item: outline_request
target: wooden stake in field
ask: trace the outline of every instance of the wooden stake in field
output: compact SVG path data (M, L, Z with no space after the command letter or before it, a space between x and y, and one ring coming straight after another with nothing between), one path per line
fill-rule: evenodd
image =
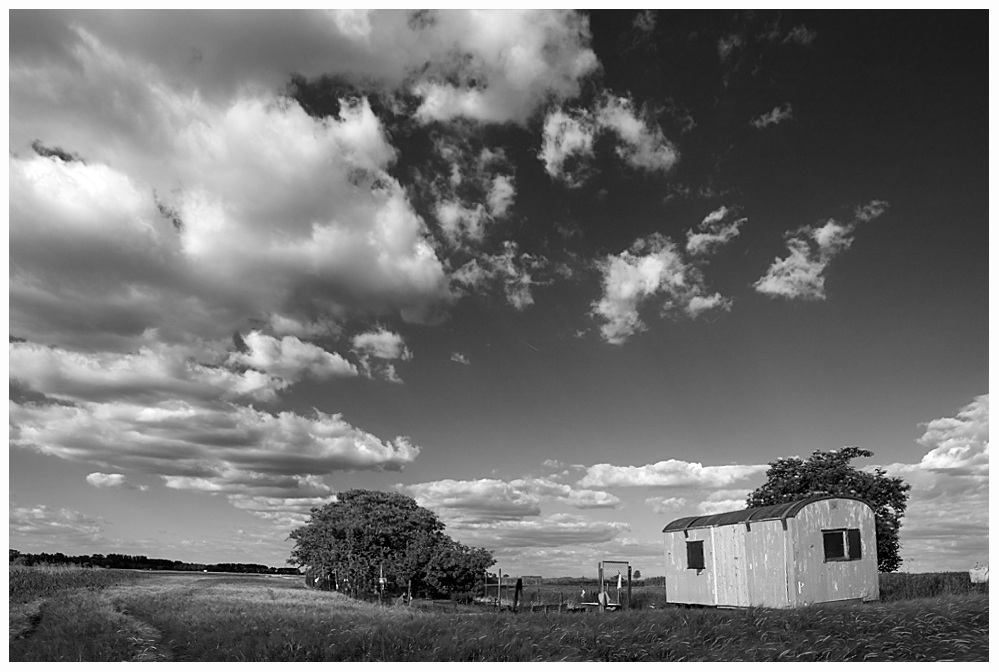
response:
M597 594L598 610L599 613L604 613L606 605L606 600L604 597L604 572L603 561L598 566L598 596Z
M379 585L378 589L379 599L379 605L382 605L384 591L386 580L384 576L383 567L383 563L380 563L379 576Z

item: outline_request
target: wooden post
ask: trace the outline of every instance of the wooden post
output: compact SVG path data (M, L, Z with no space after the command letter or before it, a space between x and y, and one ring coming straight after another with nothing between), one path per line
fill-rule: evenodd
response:
M603 596L604 590L604 568L602 560L598 566L598 593L597 597L598 607L598 612L602 614L605 610L605 600Z
M498 571L498 576L497 599L497 608L499 608L503 605L501 604L502 598L502 582L503 576L501 567Z
M631 607L632 593L632 568L629 563L628 569L627 584L627 603L625 609L630 611Z
M411 606L412 598L412 581L411 577L408 581L407 596L408 604L410 604Z
M515 587L513 602L513 612L517 614L519 602L522 595L523 586L522 579L518 577Z

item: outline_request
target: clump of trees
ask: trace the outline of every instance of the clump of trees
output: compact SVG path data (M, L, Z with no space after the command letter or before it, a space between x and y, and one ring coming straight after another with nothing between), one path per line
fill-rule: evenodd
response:
M432 596L446 596L473 590L488 568L495 563L492 553L482 548L469 547L454 540L444 533L444 525L435 513L418 505L412 498L396 493L356 489L338 494L336 501L312 509L310 520L289 535L296 544L287 563L306 568L306 574L314 580L320 577L329 579L339 590L356 594L376 592L380 576L384 576L388 588L397 592L412 589L414 593Z
M911 486L898 477L891 477L882 469L876 468L871 472L861 471L850 465L850 461L859 457L870 458L874 452L856 447L847 447L840 450L814 451L807 461L796 457L779 459L771 463L766 474L767 482L748 495L746 504L748 508L767 506L796 501L812 495L854 496L864 500L873 507L875 514L878 564L880 572L894 572L901 566L899 533Z

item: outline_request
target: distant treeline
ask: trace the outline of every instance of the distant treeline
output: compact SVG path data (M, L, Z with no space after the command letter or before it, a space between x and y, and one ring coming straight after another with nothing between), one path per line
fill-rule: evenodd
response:
M49 565L75 565L85 567L94 567L120 569L214 572L299 575L298 568L288 567L278 568L252 563L219 563L215 564L187 563L181 561L120 554L100 554L71 556L60 553L21 553L15 549L9 549L9 562L27 566L44 564Z

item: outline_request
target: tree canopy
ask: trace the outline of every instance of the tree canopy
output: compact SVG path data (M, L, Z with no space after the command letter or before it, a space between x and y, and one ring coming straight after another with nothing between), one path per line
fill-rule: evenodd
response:
M444 533L445 526L435 513L418 505L412 498L396 493L355 489L337 495L337 500L312 510L310 521L292 532L289 538L297 542L288 563L306 567L313 576L335 576L337 581L351 590L364 592L374 590L381 571L390 584L400 588L412 583L414 590L443 595L471 590L484 571L495 562L490 552L458 543Z
M769 464L766 483L749 494L746 504L750 508L791 502L813 495L853 496L864 500L872 506L875 516L879 572L889 572L897 570L901 564L899 533L911 486L898 477L890 477L883 469L875 468L873 472L862 471L850 465L850 461L859 457L870 458L874 452L856 447L847 447L840 450L814 451L808 460L797 458L781 458Z

